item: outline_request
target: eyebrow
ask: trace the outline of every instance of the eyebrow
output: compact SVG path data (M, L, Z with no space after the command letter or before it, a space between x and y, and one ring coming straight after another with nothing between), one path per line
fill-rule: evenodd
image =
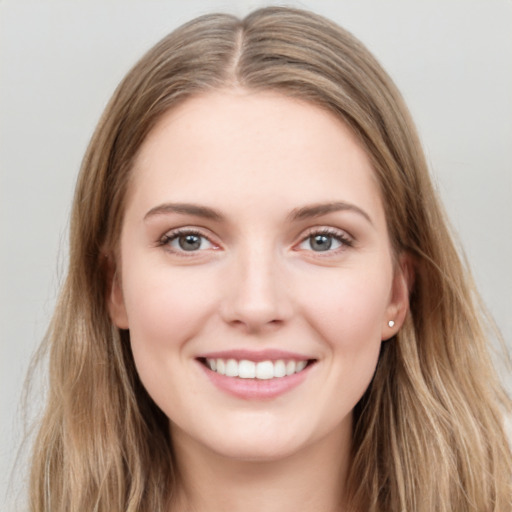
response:
M163 215L171 213L190 215L217 221L223 220L223 215L218 211L208 207L185 203L164 203L149 210L144 217L144 221L154 216Z
M296 221L323 216L333 212L344 211L352 211L362 216L372 225L374 225L369 215L362 209L352 204L344 202L330 202L310 205L292 210L289 216L291 221ZM189 215L217 221L224 221L224 217L219 211L212 208L188 203L164 203L149 210L144 217L145 221L153 216L164 215L171 213Z
M330 203L325 203L310 205L292 210L290 216L291 220L303 220L322 216L333 212L344 211L352 211L362 216L373 226L372 218L364 210L353 204L344 202L328 202Z

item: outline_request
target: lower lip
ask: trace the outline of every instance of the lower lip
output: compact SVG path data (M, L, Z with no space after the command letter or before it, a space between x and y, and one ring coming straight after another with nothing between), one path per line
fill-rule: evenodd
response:
M217 388L235 397L247 400L259 400L272 399L290 391L298 386L305 380L313 365L309 365L302 371L289 376L264 380L260 379L244 379L236 377L227 377L211 370L202 363L198 362L209 379Z

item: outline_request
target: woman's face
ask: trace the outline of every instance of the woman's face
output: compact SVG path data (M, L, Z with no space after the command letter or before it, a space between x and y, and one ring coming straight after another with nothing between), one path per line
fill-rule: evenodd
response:
M407 308L407 287L401 270L394 268L382 202L368 158L349 129L332 115L315 106L274 93L256 93L238 89L215 92L191 99L165 115L142 146L135 165L122 230L117 275L110 298L111 317L120 328L128 329L137 370L147 391L169 419L173 440L244 460L277 459L324 442L335 444L349 436L353 409L372 379L382 341L392 336L400 326Z

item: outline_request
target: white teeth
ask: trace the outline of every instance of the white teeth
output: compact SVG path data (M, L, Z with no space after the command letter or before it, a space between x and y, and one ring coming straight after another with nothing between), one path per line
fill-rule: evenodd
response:
M306 366L307 365L307 361L301 360L303 361L298 361L296 364L295 372L299 372L303 370Z
M296 365L295 361L291 360L286 363L286 375L288 376L293 374L296 370Z
M239 373L239 370L237 361L233 359L229 359L226 364L225 369L225 375L231 377L237 377Z
M206 362L209 368L217 373L230 377L238 377L244 379L253 379L266 380L274 378L279 378L301 372L307 365L307 360L302 360L298 361L292 360L283 360L271 361L269 360L258 362L247 360L224 359L219 358L215 359L207 359Z
M246 360L242 360L238 362L239 370L239 377L244 379L255 378L256 376L256 365L254 362Z
M271 379L274 377L274 364L270 361L264 361L256 363L256 378L264 380Z
M286 365L284 361L283 360L279 360L274 363L274 377L284 377L286 374Z

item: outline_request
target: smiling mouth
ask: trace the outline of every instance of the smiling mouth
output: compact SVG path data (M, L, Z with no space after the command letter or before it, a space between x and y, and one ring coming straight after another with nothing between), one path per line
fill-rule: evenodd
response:
M266 380L283 378L289 376L302 372L307 367L313 364L317 360L296 360L292 359L266 360L257 362L244 359L238 360L234 359L212 358L199 358L200 362L212 371L223 376L244 379Z

